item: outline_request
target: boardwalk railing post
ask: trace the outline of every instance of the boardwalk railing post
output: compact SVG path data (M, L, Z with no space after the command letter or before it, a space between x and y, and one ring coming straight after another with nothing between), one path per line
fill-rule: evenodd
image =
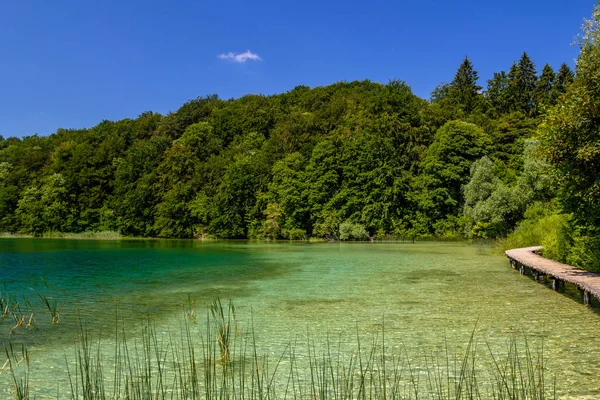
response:
M562 283L563 282L559 279L554 277L553 280L552 285L552 289L556 291L559 291Z
M585 305L592 306L592 296L590 292L586 290L583 290L583 301Z

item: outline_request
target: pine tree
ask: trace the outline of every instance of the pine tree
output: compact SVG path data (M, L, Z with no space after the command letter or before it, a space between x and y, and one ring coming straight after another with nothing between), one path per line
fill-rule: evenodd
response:
M531 117L535 112L535 97L537 78L536 70L534 64L525 51L517 64L517 72L515 82L515 101L516 111L520 111Z
M574 78L574 74L570 67L564 62L559 69L558 74L557 72L554 88L560 93L565 93L568 85L573 82Z
M554 95L554 81L556 77L554 71L550 65L546 64L543 68L542 72L537 82L536 93L536 104L538 108L547 106L555 104L556 99Z
M488 85L486 92L486 96L490 104L499 115L505 114L509 112L509 97L510 93L509 86L509 78L505 71L502 71L498 73L494 73L493 78L487 81Z
M505 90L506 94L506 98L507 106L509 112L516 111L520 111L518 104L518 81L519 69L517 63L514 61L506 77L508 86Z
M472 112L477 106L480 94L479 92L483 87L476 85L479 78L478 73L474 70L472 62L466 56L457 71L454 79L451 84L451 93L461 105L467 114Z

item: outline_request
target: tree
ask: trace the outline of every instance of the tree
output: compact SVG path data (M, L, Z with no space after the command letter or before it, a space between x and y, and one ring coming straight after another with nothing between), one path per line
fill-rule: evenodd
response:
M553 69L549 64L545 64L536 86L536 104L538 108L548 107L549 106L555 104L556 100L554 93L554 83L556 76Z
M369 236L364 226L359 224L349 222L345 222L340 224L339 231L339 240L366 240Z
M490 145L489 139L483 130L475 125L461 121L449 121L435 133L433 142L426 151L421 166L423 172L416 183L416 191L421 210L425 212L431 221L438 221L453 216L457 216L463 205L462 185L468 182L468 172L472 163L487 153Z
M454 97L462 107L465 113L468 114L472 112L477 106L479 102L481 86L476 85L479 78L478 74L474 69L472 62L466 56L458 69L455 75L454 79L450 85L449 95Z
M525 51L516 66L516 71L511 68L512 76L510 77L513 97L513 110L522 112L527 115L530 116L534 115L536 110L535 103L535 97L537 77L536 70L534 64L527 54Z
M262 225L261 232L261 237L272 239L276 239L281 236L282 229L281 226L281 221L282 211L277 203L269 203L266 209L263 213L265 216L265 220Z
M13 165L5 161L0 163L0 230L10 232L16 231L18 226L18 221L15 216L15 212L19 198L19 189L16 185L15 178L13 171Z
M275 163L272 170L272 181L269 183L266 202L269 204L277 204L281 211L283 230L300 229L305 231L308 227L309 212L308 212L306 199L303 194L305 187L302 171L305 161L303 156L299 153L295 152L287 156L283 159Z
M59 174L54 174L43 179L40 185L35 185L28 188L24 191L23 196L19 201L16 213L17 217L21 220L21 224L25 233L31 234L37 236L49 231L53 231L66 232L71 231L72 227L69 223L71 221L68 202L69 198L65 185L65 179Z
M575 223L580 227L583 236L594 236L600 234L600 28L600 5L596 5L591 19L586 21L579 44L580 52L576 65L577 74L570 85L566 85L566 91L559 104L549 112L540 128L540 134L550 161L556 168L560 176L560 198L565 211L573 214ZM568 81L568 71L561 67L565 72L559 74L558 85L563 81Z
M463 188L465 203L463 213L471 220L470 235L485 237L497 237L507 235L523 217L525 210L536 201L546 203L554 196L554 186L549 163L537 152L539 141L527 140L522 156L523 160L523 170L516 182L512 184L503 182L498 173L500 169L486 156L472 164L470 181Z
M556 76L555 84L554 86L559 94L565 93L569 84L573 82L575 76L573 72L569 66L564 62L560 67L558 72Z
M493 74L493 78L487 81L488 86L485 94L491 105L498 115L507 114L510 110L511 106L510 101L510 81L508 76L505 71L501 71L501 72Z
M189 206L190 201L195 197L202 164L212 155L218 153L221 147L221 139L214 134L213 127L204 121L188 126L181 137L173 141L171 147L165 151L164 159L157 168L158 175L157 190L159 201L156 207L154 229L160 237L193 237L196 233L198 223Z
M516 170L520 169L522 157L524 140L533 137L536 131L538 123L536 119L528 117L521 112L514 112L504 115L493 121L489 130L493 146L490 154L492 158L500 160L508 167Z

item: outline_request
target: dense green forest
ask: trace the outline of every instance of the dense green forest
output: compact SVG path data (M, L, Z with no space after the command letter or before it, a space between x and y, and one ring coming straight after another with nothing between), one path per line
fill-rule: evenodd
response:
M580 40L581 53L574 72L564 63L556 69L546 63L540 70L525 52L505 70L494 73L483 88L472 61L465 57L451 82L438 85L428 101L415 96L404 82L395 80L383 84L367 81L338 83L323 87L298 86L289 92L273 96L251 95L225 101L215 96L196 98L168 116L146 111L137 118L103 122L90 129L69 130L61 129L50 135L0 139L0 231L40 236L48 232L116 231L130 236L188 238L192 237L298 239L313 237L333 239L452 237L505 237L515 230L511 240L541 241L555 257L590 267L600 263L600 79L600 49L597 9Z

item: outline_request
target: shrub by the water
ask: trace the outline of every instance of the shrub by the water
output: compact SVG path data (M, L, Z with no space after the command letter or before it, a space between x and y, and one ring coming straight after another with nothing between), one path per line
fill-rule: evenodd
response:
M339 236L340 240L363 240L368 239L369 236L368 233L363 225L347 222L343 222L345 223L340 224L339 231Z

